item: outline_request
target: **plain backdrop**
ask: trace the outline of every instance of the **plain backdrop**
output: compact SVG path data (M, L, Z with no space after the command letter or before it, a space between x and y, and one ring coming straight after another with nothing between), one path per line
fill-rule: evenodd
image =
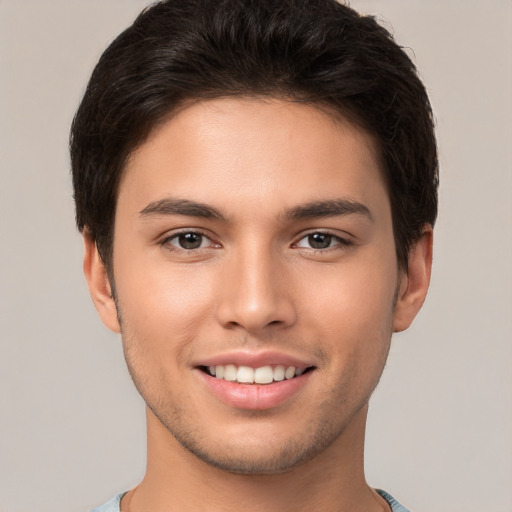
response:
M511 512L512 504L512 1L506 0L352 0L352 7L377 16L415 60L430 94L436 115L441 161L441 191L433 279L426 305L409 332L395 336L385 375L372 401L368 428L366 462L369 483L393 493L414 512ZM104 48L147 2L139 0L0 0L0 512L84 512L137 483L144 471L145 454L144 406L127 375L119 338L103 328L90 301L81 270L82 244L75 228L67 149L69 125L92 69Z

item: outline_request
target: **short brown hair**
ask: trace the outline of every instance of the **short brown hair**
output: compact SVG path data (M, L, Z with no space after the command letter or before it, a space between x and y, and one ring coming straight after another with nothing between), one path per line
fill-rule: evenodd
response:
M111 269L114 223L118 187L127 158L146 138L154 127L186 100L230 96L262 95L284 97L297 101L327 105L351 121L360 125L376 140L389 191L398 263L406 269L409 250L428 223L433 226L437 215L438 162L431 107L424 87L410 58L395 42L391 34L370 16L362 16L352 9L333 0L165 0L143 11L131 26L118 36L103 54L93 73L72 125L70 144L77 226L81 230L87 229L96 242L103 261Z

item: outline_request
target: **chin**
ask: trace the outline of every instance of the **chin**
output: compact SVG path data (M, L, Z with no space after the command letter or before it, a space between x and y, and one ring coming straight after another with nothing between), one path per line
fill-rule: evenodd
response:
M161 424L182 447L201 461L209 465L230 473L245 475L275 475L289 472L313 459L321 454L338 439L345 429L345 425L340 425L333 422L311 424L293 432L286 432L286 428L281 424L279 431L274 434L270 431L249 433L249 427L245 426L238 435L234 432L219 438L212 437L212 431L206 432L202 435L188 429L176 422L177 416L172 417L174 421L163 421L156 415Z
M209 451L185 444L179 440L183 447L193 454L203 462L227 472L242 475L273 475L286 473L314 458L318 451L318 447L314 447L309 449L296 443L290 443L290 445L272 453L269 453L267 448L263 454L261 448L256 453L256 450L250 450L245 447L233 448L229 449L229 455L225 453L222 454L217 451Z

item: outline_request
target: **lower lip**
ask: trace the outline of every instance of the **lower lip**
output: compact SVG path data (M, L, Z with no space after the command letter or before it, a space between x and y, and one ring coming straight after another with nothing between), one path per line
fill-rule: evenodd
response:
M213 395L226 404L239 409L258 410L270 409L279 406L299 393L313 372L310 371L300 376L290 379L263 385L253 384L242 384L213 377L200 370L196 370L199 376L207 386Z

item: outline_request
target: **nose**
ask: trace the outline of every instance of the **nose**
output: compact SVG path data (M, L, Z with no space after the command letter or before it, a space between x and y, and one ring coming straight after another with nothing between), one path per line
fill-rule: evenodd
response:
M270 248L250 246L243 250L236 251L231 258L226 259L222 273L216 313L218 322L225 328L238 328L253 333L289 327L296 322L296 312L293 289L286 267L286 262L282 261Z

